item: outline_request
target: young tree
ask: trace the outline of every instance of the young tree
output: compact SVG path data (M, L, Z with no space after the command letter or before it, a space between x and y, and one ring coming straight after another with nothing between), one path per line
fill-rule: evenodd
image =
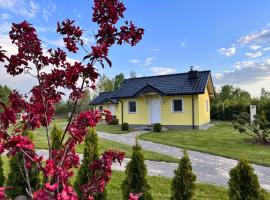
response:
M257 175L254 172L254 170L250 164L245 160L240 160L236 167L232 169L231 170L229 174L230 174L230 178L228 183L229 189L229 196L230 200L264 200L265 198L265 192L260 186Z
M125 79L125 77L123 73L119 73L121 74L117 74L114 79L114 90L117 90L123 83Z
M261 119L261 116L257 115L254 116L254 120L251 124L250 115L249 113L240 113L239 115L235 115L233 116L234 118L233 125L235 129L237 129L240 133L244 133L254 138L255 140L265 144L270 144L270 124L268 121L264 120Z
M89 127L95 127L103 115L107 121L111 121L111 114L107 111L88 110L75 116L75 110L86 88L96 89L96 81L99 74L94 66L100 65L104 68L107 63L111 68L112 64L108 56L110 48L117 44L121 45L125 43L135 46L142 38L144 30L135 26L132 22L124 19L125 5L119 0L94 0L92 21L97 23L96 42L89 50L83 38L84 31L79 27L75 25L75 21L67 19L57 25L57 32L62 35L65 47L69 51L68 55L80 51L85 51L84 57L81 61L71 62L67 58L67 52L59 48L45 51L34 27L26 21L19 23L12 23L11 30L9 34L12 43L17 47L17 51L11 55L7 55L5 50L0 49L0 63L5 63L6 72L13 77L26 74L35 79L36 83L27 95L23 95L16 91L11 92L9 96L9 103L0 102L0 106L3 110L0 114L0 131L1 135L0 146L0 155L5 151L12 157L22 154L24 167L19 169L25 171L26 188L31 199L39 200L44 199L77 199L77 195L70 184L70 180L74 173L74 168L79 168L79 157L76 153L76 146L82 143ZM105 185L109 182L112 171L111 167L114 162L121 162L125 154L117 151L107 150L98 160L93 162L89 168L94 174L93 178L82 187L84 199L91 199L95 193L103 192ZM49 127L55 116L54 105L62 101L64 93L59 91L70 91L69 100L73 102L72 111L65 128L60 143L64 147L52 151ZM28 130L35 130L44 127L47 140L48 158L44 158L36 154L33 142L22 133ZM39 168L45 178L46 182L40 190L35 190L35 185L31 185L29 166L35 166ZM16 113L24 113L22 119L16 121ZM0 188L0 197L4 196L4 188ZM49 180L58 180L52 184ZM119 23L125 21L123 25Z
M112 80L104 74L100 77L100 78L97 84L97 89L98 87L99 92L110 92L114 90L114 80Z
M136 78L137 77L136 72L132 70L131 72L130 70L130 78Z
M196 176L192 171L192 166L188 155L186 151L184 149L183 153L183 157L180 159L179 166L174 172L175 175L172 181L171 186L171 200L189 200L193 198L196 185L195 186Z
M74 183L74 188L77 193L80 200L83 196L83 192L81 190L81 186L87 183L93 177L93 173L89 170L89 167L94 161L99 159L98 144L98 136L94 128L89 128L86 135L84 145L84 150L83 159L77 174L76 179ZM105 190L101 193L97 193L94 197L95 200L102 200L106 199L106 190Z
M2 157L0 155L0 187L3 187L5 182L5 178L4 174L3 165Z
M10 158L9 159L9 165L10 171L7 177L6 184L7 187L12 187L12 189L6 191L6 195L7 194L9 198L14 199L18 196L23 195L29 197L29 193L27 190L28 186L27 184L26 175L24 170L25 164L25 157L23 153L19 152L14 156ZM39 178L40 172L36 165L32 165L28 171L29 180L31 185L33 186L33 190L35 191L39 189L40 187L40 176ZM23 134L28 137L29 137L29 139L33 140L33 133L32 133L28 131Z
M56 126L56 124L54 124L53 129L52 129L50 134L52 145L51 143L51 147L53 150L57 150L59 147L61 143L61 139L62 137L63 131Z
M131 156L131 161L127 164L125 174L126 172L126 177L123 182L122 185L122 194L123 200L125 200L129 198L129 194L132 193L138 193L136 194L142 193L142 194L139 199L142 200L151 200L153 199L151 193L151 188L147 181L146 177L147 175L147 168L144 162L144 157L142 153L142 149L140 145L139 146L138 141L136 138L136 144L132 147L133 151L132 158Z

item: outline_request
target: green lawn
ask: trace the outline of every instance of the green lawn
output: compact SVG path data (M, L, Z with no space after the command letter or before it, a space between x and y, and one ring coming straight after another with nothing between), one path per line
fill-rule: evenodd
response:
M111 141L104 139L99 139L99 152L102 153L106 150L117 150L122 151L126 153L126 157L131 157L132 153L132 149L130 146L120 143ZM173 157L147 150L143 150L144 155L147 160L161 161L168 162L178 162L178 159ZM34 143L36 148L39 149L46 149L48 148L47 143L46 133L44 128L42 128L34 132ZM66 121L59 121L57 120L56 122L59 127L63 127L66 123ZM77 152L79 153L83 153L83 144L77 146Z
M127 131L123 131L121 130L121 126L119 125L111 125L103 124L99 124L96 126L96 130L98 131L114 134L123 134L128 133L132 131L132 129L131 129Z
M237 159L245 158L254 163L263 165L270 166L270 146L266 146L257 144L253 144L250 137L244 134L240 134L237 130L234 130L231 123L227 122L216 122L216 126L212 127L207 130L170 130L163 132L159 133L151 132L143 134L139 136L140 139L177 147L204 152L216 155Z
M196 195L194 199L197 200L227 200L227 192L225 188L223 187L213 185L205 184L197 184ZM149 177L151 176L147 177L150 184L152 188L152 192L154 200L169 200L170 198L170 185L171 179L164 178L160 177ZM125 175L123 172L113 171L112 179L107 187L107 194L108 200L117 200L122 199L121 183L125 177ZM7 159L7 158L2 156L3 161L4 165L4 173L7 178L9 171L9 169ZM74 176L72 180L74 181Z

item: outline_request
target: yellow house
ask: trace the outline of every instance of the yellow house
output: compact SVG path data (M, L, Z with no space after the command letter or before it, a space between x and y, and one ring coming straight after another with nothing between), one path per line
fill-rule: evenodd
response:
M121 87L117 90L113 92L101 92L98 97L94 99L91 103L100 109L109 109L113 115L116 115L120 123L127 122L133 127L149 125L156 123L160 123L170 128L188 128L199 129L210 123L210 98L214 96L215 93L210 71L198 71L192 70L186 73L183 73L144 77L126 79Z

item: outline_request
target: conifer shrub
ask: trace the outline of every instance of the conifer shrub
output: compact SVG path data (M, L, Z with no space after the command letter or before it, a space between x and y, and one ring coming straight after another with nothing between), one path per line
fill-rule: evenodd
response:
M162 130L162 125L159 123L155 123L153 126L153 131L156 132L161 132Z
M62 130L55 125L54 125L52 130L50 134L51 141L52 145L51 143L51 148L54 150L58 149L59 146L61 141L62 135L63 134Z
M131 193L137 194L142 193L142 194L139 199L140 200L151 200L153 199L151 193L151 188L147 181L146 177L147 175L147 168L144 162L144 157L142 153L142 149L138 142L136 138L136 144L132 147L133 151L132 158L131 156L131 161L127 164L125 173L126 177L122 183L122 194L123 200L127 200L129 196L130 192Z
M229 199L232 200L264 200L265 198L265 192L260 186L257 175L254 173L254 169L252 167L246 160L242 159L243 160L240 160L236 167L230 170L230 178L228 183L229 189Z
M1 156L0 157L0 187L3 187L5 182L5 179L3 167L3 162Z
M124 122L121 126L121 130L124 131L128 131L129 129L129 124L126 122Z
M192 165L186 150L185 151L184 149L182 158L180 159L178 168L174 171L174 177L171 184L171 200L189 200L193 198L196 185L195 186L196 176L192 171Z
M14 156L12 156L9 160L9 165L10 171L7 177L6 184L6 186L10 186L14 188L11 189L6 191L6 193L9 198L14 199L18 196L23 195L28 197L28 194L26 190L27 186L27 184L24 177L25 177L24 165L23 158L23 154L19 152ZM30 169L28 169L29 178L31 186L35 192L37 190L40 188L40 176L39 178L40 172L36 165L32 165ZM32 140L33 140L33 134L28 131L23 134L27 136Z
M79 199L81 199L83 195L82 191L80 189L81 186L89 182L93 175L89 169L89 167L91 163L99 158L98 145L98 136L95 129L93 128L89 128L84 143L84 150L83 159L77 174L74 184L74 188L78 195ZM105 200L107 195L106 189L102 192L104 193L99 193L94 196L94 200Z

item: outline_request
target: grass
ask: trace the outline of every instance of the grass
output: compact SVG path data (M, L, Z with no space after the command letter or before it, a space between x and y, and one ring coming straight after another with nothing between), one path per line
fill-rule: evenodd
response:
M207 130L169 130L164 132L158 133L151 132L143 134L139 136L140 139L177 147L198 151L221 156L235 159L240 160L238 159L244 158L250 161L250 162L267 166L270 166L270 146L261 145L252 143L250 137L245 134L241 134L236 130L234 130L231 123L227 122L216 122L215 126L210 128Z
M121 126L119 125L111 125L103 124L99 124L96 126L96 130L98 131L114 134L123 134L128 133L132 131L132 129L130 129L127 131L123 131L121 130Z
M218 186L207 184L197 184L196 192L194 200L227 200L227 192L226 188ZM170 187L171 179L159 177L152 177L148 176L147 179L152 188L152 192L153 198L155 200L169 200L170 198ZM117 200L122 199L122 197L121 184L125 177L125 176L124 172L113 171L112 178L107 187L107 194L108 200ZM8 161L7 157L2 156L3 161L4 165L3 167L6 178L9 172ZM75 178L75 175L72 179L73 182Z
M126 157L131 157L132 153L132 147L128 145L104 139L99 139L99 152L102 153L106 150L117 150L122 151L126 153ZM176 162L180 161L176 158L162 154L151 151L146 150L142 150L145 157L145 159L150 160L157 161L172 162ZM34 143L36 148L39 149L46 149L48 148L46 134L44 127L34 132ZM57 120L56 123L59 127L64 127L64 125L68 122L64 121L61 121ZM77 146L77 152L79 153L83 153L83 144ZM49 132L51 129L50 127ZM114 125L109 125L112 126Z

